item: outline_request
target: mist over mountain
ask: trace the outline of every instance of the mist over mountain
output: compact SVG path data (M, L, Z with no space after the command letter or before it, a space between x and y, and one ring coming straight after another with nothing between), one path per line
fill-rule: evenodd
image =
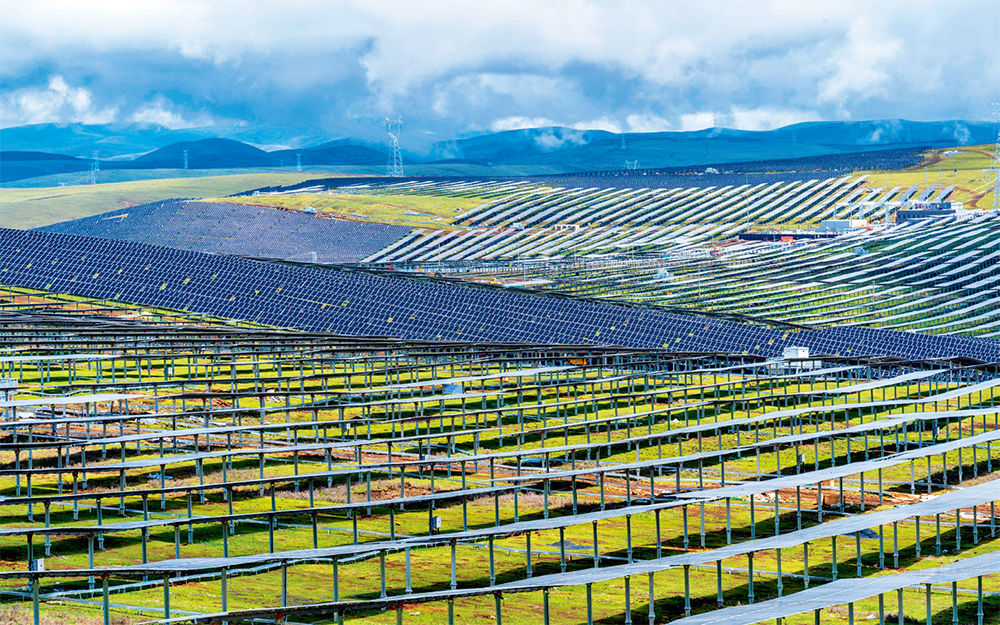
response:
M11 127L0 129L0 150L40 151L65 154L90 159L95 151L99 159L131 159L174 143L218 138L235 140L268 150L306 147L330 141L334 137L320 128L273 125L259 125L251 127L238 125L216 125L197 128L172 129L156 124L84 124L80 123L64 124L45 123Z
M401 135L405 162L462 166L515 168L526 172L561 173L622 169L627 160L641 167L664 167L818 156L906 146L954 146L992 143L997 132L991 123L956 120L922 122L894 119L850 122L804 122L766 131L714 128L693 131L629 133L577 129L555 126L504 131L436 142L426 149L407 150L407 134ZM173 130L152 124L102 125L72 124L39 124L0 129L0 181L5 182L44 175L86 170L95 151L103 169L183 169L185 149L189 169L288 167L362 167L375 174L386 163L388 147L375 141L353 138L333 139L319 128L263 125L254 129L226 126Z
M756 154L772 150L775 154L759 158L772 158L848 152L866 148L874 149L900 145L961 145L993 143L996 130L992 123L960 121L918 122L896 119L852 122L805 122L767 131L753 131L724 128L710 128L694 131L638 133L623 133L555 127L520 129L442 142L434 146L432 153L440 158L524 164L551 161L550 153L566 156L588 154L595 158L618 149L622 158L653 158L648 166L663 166L688 162L658 162L666 158L694 162L719 162L745 160L740 154L753 160Z

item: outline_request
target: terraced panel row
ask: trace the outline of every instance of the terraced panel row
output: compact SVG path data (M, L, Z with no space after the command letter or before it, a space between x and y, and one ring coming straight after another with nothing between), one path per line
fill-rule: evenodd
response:
M333 219L266 207L214 202L168 200L160 202L116 210L98 215L38 228L43 231L148 243L201 252L312 262L357 262L366 256L395 242L408 232L408 227Z
M751 324L601 303L358 273L295 267L128 242L58 234L0 229L0 283L259 322L264 324L352 335L380 335L417 339L476 340L665 347L679 351L726 351L776 355L789 345L805 345L817 353L840 354L878 353L911 358L930 358L960 355L1000 362L1000 343L988 340L924 335L849 327L799 332L785 331Z
M1000 337L1000 240L996 235L1000 219L992 214L970 217L894 224L883 231L851 233L829 240L803 240L790 244L749 241L717 248L714 252L688 250L637 263L591 266L584 262L563 269L557 265L533 270L512 272L507 275L544 281L544 288L615 299L689 307L719 312L752 314L807 325L851 325L940 333L964 333ZM495 270L486 275L502 279Z

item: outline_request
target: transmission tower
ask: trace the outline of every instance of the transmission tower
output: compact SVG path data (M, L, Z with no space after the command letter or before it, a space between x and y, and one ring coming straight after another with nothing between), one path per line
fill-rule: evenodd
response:
M385 117L385 127L389 140L390 148L390 152L387 164L386 175L390 177L403 177L403 167L399 144L399 136L403 123L401 116L394 119Z
M188 153L188 149L184 149L183 152L183 169L186 170L188 169L189 165Z
M92 153L92 160L90 170L89 180L90 184L96 184L97 173L101 170L100 169L97 150Z
M302 171L301 157L301 153L297 151L296 156L296 168L298 172Z
M638 162L637 158L636 160L625 160L625 171L635 171L638 167Z

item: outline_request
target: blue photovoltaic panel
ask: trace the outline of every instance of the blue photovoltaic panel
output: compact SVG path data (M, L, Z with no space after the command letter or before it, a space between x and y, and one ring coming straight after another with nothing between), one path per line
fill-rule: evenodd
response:
M994 340L849 327L793 332L733 321L618 305L512 292L499 289L412 280L356 272L298 267L131 242L53 233L0 229L0 283L208 314L278 326L351 335L382 335L402 338L576 344L608 344L687 351L744 352L776 357L788 345L808 346L813 354L876 355L919 359L964 356L992 362L1000 361L1000 342Z
M195 251L307 262L354 263L397 241L410 231L408 227L327 218L291 211L239 204L195 201L168 200L117 210L90 217L54 224L37 230L147 243Z

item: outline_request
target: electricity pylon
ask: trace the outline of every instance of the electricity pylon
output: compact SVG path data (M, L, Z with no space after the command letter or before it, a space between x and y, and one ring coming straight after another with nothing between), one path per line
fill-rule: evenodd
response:
M385 122L386 131L389 138L390 150L386 171L386 175L390 177L403 177L403 167L398 138L403 124L401 116L394 119L386 117Z

